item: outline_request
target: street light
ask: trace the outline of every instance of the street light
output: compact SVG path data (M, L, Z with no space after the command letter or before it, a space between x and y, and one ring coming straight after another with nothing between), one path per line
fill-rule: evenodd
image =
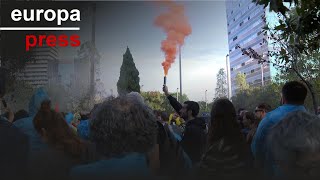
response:
M262 88L264 85L264 62L261 62L261 78ZM263 54L263 57L261 58L265 59L267 56L264 52Z
M227 96L229 100L231 97L231 87L230 74L229 61L228 60L229 54L227 54L226 57L226 65L227 79L228 94Z
M181 46L179 46L179 70L180 84L180 97L182 97L182 75L181 60ZM181 99L182 101L182 98Z
M261 78L262 88L264 85L264 64L262 61L261 66Z
M205 109L207 112L207 90L205 90L205 103L206 105Z
M179 93L179 88L177 88L176 95L178 103L179 101L179 96L178 91Z

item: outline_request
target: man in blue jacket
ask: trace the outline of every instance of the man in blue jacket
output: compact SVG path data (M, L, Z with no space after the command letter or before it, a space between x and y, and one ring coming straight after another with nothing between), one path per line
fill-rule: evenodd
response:
M305 99L307 95L307 90L305 86L301 83L296 81L292 81L285 84L282 89L282 97L281 101L282 105L276 109L268 113L262 120L259 125L256 133L253 139L251 146L252 152L254 156L258 166L263 169L264 173L269 176L278 176L282 174L277 167L276 163L273 161L272 154L270 154L269 149L267 145L267 138L270 133L271 128L278 123L289 113L295 111L306 111L304 104Z

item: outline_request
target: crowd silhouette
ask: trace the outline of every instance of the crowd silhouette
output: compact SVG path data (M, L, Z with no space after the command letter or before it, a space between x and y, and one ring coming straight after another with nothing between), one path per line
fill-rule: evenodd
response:
M74 112L57 112L52 107L50 99L44 89L38 88L29 103L29 111L21 110L14 114L9 107L5 107L5 113L0 118L0 173L1 179L51 179L55 180L68 179L195 179L233 179L237 178L254 179L315 179L320 178L320 118L308 112L304 106L304 102L307 95L307 88L301 83L296 81L286 82L282 89L281 105L274 109L264 102L257 104L254 111L242 109L236 110L231 101L223 98L215 100L212 107L209 122L199 116L199 103L192 101L187 101L181 104L173 97L169 95L167 86L163 86L163 91L175 111L171 114L151 109L139 93L133 92L122 96L106 99L102 104L96 104L89 114L74 114ZM1 83L0 99L6 94Z

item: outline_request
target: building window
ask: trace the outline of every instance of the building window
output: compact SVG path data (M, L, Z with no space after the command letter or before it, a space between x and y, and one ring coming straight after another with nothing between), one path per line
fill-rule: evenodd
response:
M254 73L254 68L252 71L251 69L251 73Z
M235 69L231 68L231 72L232 71Z
M228 32L229 36L231 33L232 32Z
M243 24L243 22L241 22L240 25L241 27Z
M232 20L235 21L235 18Z
M233 38L233 40L234 42L237 38L237 36Z
M242 63L241 66L245 66L245 63Z
M241 3L239 3L239 8L241 5Z
M250 16L249 15L248 20L250 20Z
M231 11L231 14L233 14L233 11Z

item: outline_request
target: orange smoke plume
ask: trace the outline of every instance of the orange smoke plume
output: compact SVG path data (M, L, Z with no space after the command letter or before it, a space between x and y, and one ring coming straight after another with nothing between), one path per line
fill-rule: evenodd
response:
M165 1L160 4L162 4L169 9L168 10L168 11L158 16L155 20L155 25L161 28L165 31L167 35L166 39L162 41L161 45L161 49L165 54L165 59L161 66L163 66L165 75L167 75L172 63L174 63L176 56L178 47L183 45L185 37L191 34L192 30L187 18L185 14L184 6L182 4L178 4L172 1Z

